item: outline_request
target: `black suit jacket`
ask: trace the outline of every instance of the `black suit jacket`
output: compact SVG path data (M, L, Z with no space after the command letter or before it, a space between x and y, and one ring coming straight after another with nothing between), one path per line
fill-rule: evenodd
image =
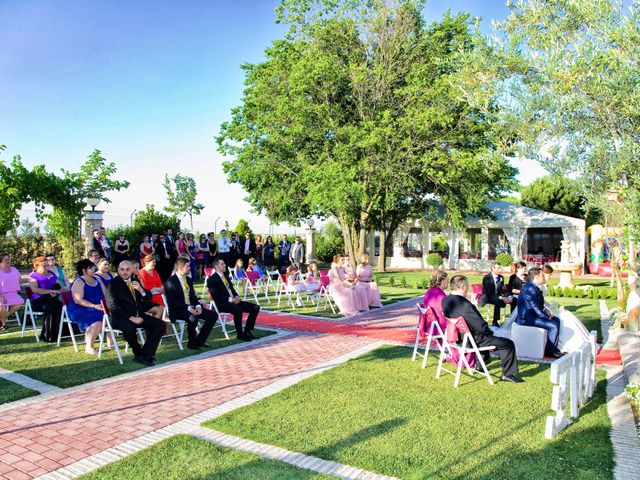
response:
M189 288L189 304L185 303L184 292L177 274L172 274L163 284L169 310L169 315L171 320L178 320L176 319L187 320L192 315L188 310L189 306L195 307L200 305L193 286L193 280L189 277L185 277Z
M145 311L143 304L143 300L150 299L150 292L146 290L144 296L135 289L135 301L129 288L126 283L120 276L116 276L106 287L106 301L111 319L115 321L129 321L130 316L141 316Z
M500 301L499 297L503 295L504 279L502 275L498 275L499 281L498 279L497 290L493 274L491 272L483 277L482 284L482 294L478 303L480 307L481 307L488 303L494 305Z
M256 249L256 244L254 239L250 239L249 244L249 257L255 257ZM245 245L246 239L242 239L240 242L240 251L241 255L245 256Z
M225 304L229 303L229 294L222 280L216 271L207 279L207 287L212 298L217 306L220 307ZM230 289L234 297L238 295L226 271L224 274Z
M444 316L451 319L462 317L464 318L475 340L493 335L487 323L474 305L467 299L459 295L455 295L451 294L442 299L442 308Z
M161 242L157 242L155 246L155 252L159 257L159 262L170 262L171 258L173 258L173 255L171 243L167 240L164 244ZM164 256L168 254L169 256L169 260ZM165 248L166 245L166 250Z
M101 242L97 238L93 237L92 240L93 248L99 252L101 258L102 257L106 257L106 253L103 248Z

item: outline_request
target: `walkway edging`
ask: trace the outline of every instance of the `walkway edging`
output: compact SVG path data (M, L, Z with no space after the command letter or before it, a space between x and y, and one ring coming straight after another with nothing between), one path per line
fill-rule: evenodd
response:
M6 380L24 387L38 392L41 394L46 394L52 392L57 392L63 390L62 388L32 378L20 373L5 369L0 367L0 377ZM43 397L38 397L36 398L40 399ZM10 402L11 404L16 402Z

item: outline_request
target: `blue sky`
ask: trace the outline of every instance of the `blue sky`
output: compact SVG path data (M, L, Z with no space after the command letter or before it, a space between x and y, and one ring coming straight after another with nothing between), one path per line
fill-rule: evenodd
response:
M277 0L217 0L201 1L135 0L131 1L83 0L3 0L0 4L0 17L4 21L0 33L0 143L8 146L2 157L6 162L19 153L26 165L45 164L50 170L77 169L96 147L119 168L118 177L130 180L132 185L125 191L112 194L106 213L106 223L128 223L131 212L149 202L163 208L166 196L161 185L165 172L171 176L180 173L194 177L198 185L199 199L206 207L196 222L196 229L209 230L217 216L234 226L239 218L248 218L256 230L267 231L268 220L249 213L249 205L242 200L245 194L239 186L227 184L221 168L222 157L217 153L214 138L232 108L240 103L244 77L239 65L245 62L259 62L271 41L282 36L287 28L274 23ZM448 7L454 12L467 11L483 18L483 30L490 33L490 19L503 19L508 13L503 0L450 0L429 2L425 10L427 20L438 20ZM520 179L526 183L539 173L530 174Z

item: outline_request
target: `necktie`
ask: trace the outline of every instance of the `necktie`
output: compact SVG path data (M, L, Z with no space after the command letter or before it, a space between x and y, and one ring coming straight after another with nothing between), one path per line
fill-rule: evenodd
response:
M136 298L135 295L135 291L131 281L129 281L131 280L127 281L127 285L135 301Z
M225 286L228 291L230 297L232 297L233 296L229 286L229 284L225 276L226 275L220 275Z
M187 279L186 277L183 277L183 292L185 300L185 304L189 305L190 303L189 292L189 288L188 284Z

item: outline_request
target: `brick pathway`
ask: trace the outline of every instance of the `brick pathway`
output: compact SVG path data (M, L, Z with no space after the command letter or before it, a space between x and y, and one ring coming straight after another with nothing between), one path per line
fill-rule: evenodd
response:
M31 478L57 469L148 432L158 429L279 380L289 375L312 368L316 365L370 343L368 339L312 333L299 333L280 338L269 337L239 350L154 371L132 378L92 387L51 400L5 410L0 419L0 477L11 479Z

